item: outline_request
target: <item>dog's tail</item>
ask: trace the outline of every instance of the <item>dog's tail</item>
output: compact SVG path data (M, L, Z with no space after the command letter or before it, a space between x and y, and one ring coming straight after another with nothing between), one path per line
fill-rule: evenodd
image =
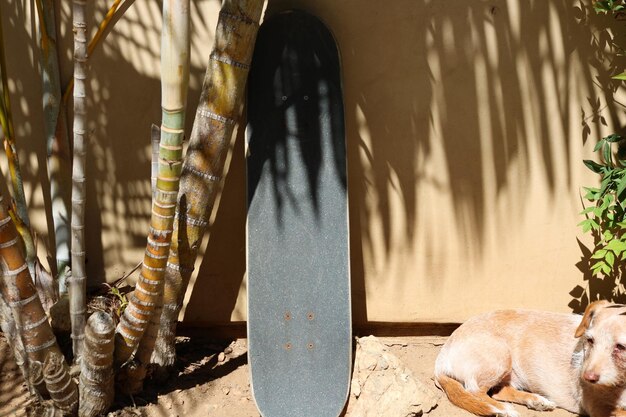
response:
M517 417L518 413L508 404L501 403L495 400L485 393L474 393L467 391L460 382L443 374L436 374L436 384L441 387L446 394L451 403L472 413L481 416L490 416Z

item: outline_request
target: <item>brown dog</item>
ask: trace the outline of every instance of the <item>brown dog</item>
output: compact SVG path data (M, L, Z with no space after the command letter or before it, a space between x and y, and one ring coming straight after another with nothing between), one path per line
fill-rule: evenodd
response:
M472 318L457 329L444 345L436 361L435 374L437 385L443 389L452 403L472 413L483 416L515 417L519 415L511 405L499 401L522 404L534 410L550 410L556 407L593 417L626 417L626 306L600 301L589 304L582 318L578 315L522 310L497 311Z

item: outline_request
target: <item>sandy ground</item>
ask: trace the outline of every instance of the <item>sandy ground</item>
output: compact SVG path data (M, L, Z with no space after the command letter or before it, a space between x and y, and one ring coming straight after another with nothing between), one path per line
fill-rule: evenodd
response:
M159 384L153 381L147 386L145 392L132 398L118 398L109 416L114 417L136 416L157 417L194 417L198 416L229 417L259 417L250 389L245 339L230 341L214 341L184 338L178 340L178 353L179 357L178 376L165 383ZM436 390L432 380L432 371L435 359L445 339L441 337L404 337L400 338L380 338L389 348L390 352L399 357L414 374L434 390ZM5 343L0 343L0 416L22 414L28 399L26 391L19 376L19 371L11 359ZM443 395L437 407L427 415L433 417L468 417L472 415L451 405ZM575 415L563 410L548 412L539 412L516 406L522 417L571 417Z

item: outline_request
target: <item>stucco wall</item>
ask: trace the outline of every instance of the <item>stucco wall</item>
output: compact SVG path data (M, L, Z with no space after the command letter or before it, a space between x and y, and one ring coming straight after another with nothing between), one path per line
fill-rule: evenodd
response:
M596 139L619 128L622 110L615 104L611 80L592 43L602 19L587 19L579 1L551 0L481 0L307 1L269 1L267 14L291 7L307 10L323 19L334 34L342 56L349 171L350 233L354 321L456 322L482 310L504 307L524 307L571 311L574 287L588 285L577 265L582 255L577 239L590 244L579 232L580 187L598 181L582 164L582 159L591 158ZM113 281L141 261L149 219L149 124L160 122L159 57L160 6L157 1L137 0L92 58L88 179L87 251L90 282ZM200 324L245 320L245 210L244 141L241 129L233 145L232 160L212 229L185 312L186 322ZM46 186L40 86L29 2L19 1L1 5L7 44L9 78L19 150L27 180L34 225L43 243L48 237L44 207ZM190 127L211 45L220 4L216 0L193 1L192 71L187 122ZM59 9L63 85L71 74L70 2L63 2ZM109 2L95 1L94 14L99 22Z

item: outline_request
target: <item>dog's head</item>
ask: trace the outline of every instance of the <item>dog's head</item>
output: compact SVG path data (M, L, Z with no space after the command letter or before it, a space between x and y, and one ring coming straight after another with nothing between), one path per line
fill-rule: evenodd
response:
M575 334L577 338L582 337L584 356L581 372L581 378L585 383L603 386L626 386L626 305L614 304L604 301L596 301L589 305Z

